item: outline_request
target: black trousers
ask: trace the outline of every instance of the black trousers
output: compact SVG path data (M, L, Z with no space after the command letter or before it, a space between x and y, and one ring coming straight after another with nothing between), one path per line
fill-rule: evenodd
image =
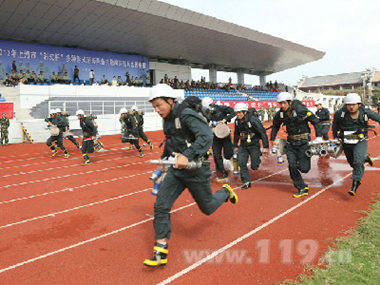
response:
M298 141L296 142L287 142L286 149L286 154L287 156L289 173L295 187L300 190L308 186L304 181L300 173L309 173L311 166L311 158L306 155L305 152L308 148L308 141Z
M89 138L84 137L82 143L82 155L85 160L89 160L89 158L88 154L94 152L94 141L92 137L91 138L87 137Z
M67 151L63 144L63 137L61 132L58 136L50 136L47 141L46 144L53 150L57 149L56 148L56 146L52 144L55 142L57 146L58 147L66 153Z
M365 160L367 156L367 140L364 140L360 141L356 144L343 144L343 149L346 156L346 158L348 162L353 169L353 174L351 178L355 181L361 181L365 168L364 166Z
M247 165L249 157L251 158L251 169L256 171L259 167L261 163L261 158L260 160L261 153L259 140L251 142L252 143L248 144L244 142L239 146L238 155L238 160L240 168L240 172L241 180L243 183L250 182L251 180L249 172Z
M324 140L329 140L329 138L328 133L330 129L330 125L326 125L322 124L322 128L321 130L322 136Z
M156 201L154 205L154 219L155 239L170 238L171 232L171 227L170 212L174 203L185 189L186 187L188 189L201 211L206 215L210 215L218 209L223 203L227 201L229 194L228 190L223 188L217 191L213 195L210 181L211 175L211 171L209 165L205 165L201 168L193 170L176 169L170 167L160 187Z
M222 139L218 138L214 135L213 136L213 142L212 146L214 159L217 173L225 175L227 174L227 172L224 167L223 162L222 150L225 159L231 159L233 155L233 147L230 134L228 137Z

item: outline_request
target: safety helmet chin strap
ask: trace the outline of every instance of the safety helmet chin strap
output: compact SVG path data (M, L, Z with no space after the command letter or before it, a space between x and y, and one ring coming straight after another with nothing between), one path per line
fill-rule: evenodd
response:
M166 97L162 97L162 98L166 103L170 105L170 110L172 111L175 105L175 102L173 98ZM169 103L169 101L167 100L172 99L173 103Z

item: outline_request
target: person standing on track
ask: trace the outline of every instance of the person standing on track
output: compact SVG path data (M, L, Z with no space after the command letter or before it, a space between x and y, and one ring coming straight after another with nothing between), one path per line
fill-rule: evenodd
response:
M214 131L213 136L213 140L212 147L216 170L217 176L216 181L223 182L228 180L228 173L224 166L223 161L222 150L225 159L230 160L233 155L233 150L231 138L230 134L223 138L219 138ZM202 100L202 105L203 107L209 115L207 119L209 120L212 128L216 127L219 125L225 125L230 122L235 115L234 110L230 107L217 105L213 103L213 99L209 97L204 97Z
M317 108L316 115L317 119L318 118L321 125L321 133L324 140L329 140L328 131L329 133L331 120L329 109L323 107L322 105L322 101L317 101L315 104Z
M353 169L352 182L352 186L348 192L351 196L355 196L365 170L364 163L366 162L373 166L372 158L367 154L368 122L369 118L380 123L380 115L367 108L362 105L361 97L355 93L348 93L344 99L344 106L335 113L334 116L332 129L334 138L338 138L342 140L342 144L345 155L348 162Z
M154 267L167 264L168 251L168 240L171 234L171 229L170 212L174 203L187 187L203 214L209 215L216 211L223 203L229 201L234 204L238 203L238 198L231 187L227 184L213 194L211 188L211 172L209 164L205 157L212 143L212 134L206 119L194 110L188 107L188 105L180 104L176 101L177 97L171 87L165 84L159 84L151 88L149 101L151 102L156 112L164 119L163 128L166 137L166 141L162 158L166 158L174 155L175 165L169 168L160 188L154 207L154 219L153 223L155 231L155 244L153 250L153 257L144 261L144 265ZM194 169L185 169L189 161L196 161L201 163L201 167Z
M247 189L251 187L251 181L247 165L249 157L251 157L251 169L256 171L259 167L261 162L260 157L262 154L260 150L260 145L259 140L261 139L263 146L263 153L266 154L269 152L269 143L266 131L258 117L249 112L247 104L240 102L235 105L236 118L235 122L234 139L234 151L238 153L238 160L241 171L240 172L242 184L241 189ZM238 145L240 139L240 145Z
M76 111L77 118L79 119L80 123L80 128L81 126L83 132L82 151L82 155L84 159L84 161L83 165L87 165L90 164L90 160L88 154L94 152L94 142L96 134L96 127L95 127L91 118L86 116L85 115L83 110L80 109Z
M321 127L319 121L315 115L310 111L299 100L293 99L291 94L287 92L280 92L276 101L280 104L280 110L275 115L273 121L273 125L270 138L272 145L282 124L285 125L287 134L286 152L288 163L289 172L294 185L298 190L297 194L293 194L293 197L297 198L308 195L309 189L308 185L304 181L300 172L305 173L309 173L311 166L311 158L306 155L305 151L309 148L308 143L310 140L310 131L309 122L313 124L316 134L316 138L315 142L319 143L323 141L321 137Z

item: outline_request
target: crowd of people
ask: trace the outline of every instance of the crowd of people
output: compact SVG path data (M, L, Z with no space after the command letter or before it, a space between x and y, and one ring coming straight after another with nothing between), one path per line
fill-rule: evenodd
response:
M98 85L121 86L137 86L135 87L151 86L152 83L149 69L144 75L138 76L132 76L127 71L124 77L120 75L107 78L104 74L99 81L95 81L95 73L93 69L90 70L88 74L88 80L80 80L80 71L77 65L73 70L73 77L70 78L65 64L56 72L54 71L50 74L45 74L43 70L36 71L29 69L24 70L22 69L18 69L14 60L12 64L12 69L10 73L6 73L2 83L5 86L15 86L20 83L25 84L79 84Z

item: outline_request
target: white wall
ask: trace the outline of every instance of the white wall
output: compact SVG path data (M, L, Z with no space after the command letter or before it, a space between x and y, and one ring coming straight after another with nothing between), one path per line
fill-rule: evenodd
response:
M10 122L9 135L10 143L22 143L22 134L21 123L22 123L35 142L46 142L46 141L50 135L47 127L47 123L42 119L38 119L28 120L20 122L13 118ZM119 115L105 115L97 117L96 121L98 125L99 135L111 135L120 134L121 127L119 120ZM144 115L144 131L153 131L162 129L162 118L156 113L148 113ZM79 120L74 116L70 116L69 119L71 129L80 129Z
M155 80L154 84L158 84L159 83L161 79L163 79L165 74L168 74L168 77L172 79L175 75L181 81L182 79L185 83L188 80L192 81L191 80L191 70L190 66L179 65L164 63L152 61L150 62L149 63L149 68L153 70L154 70L155 76Z

